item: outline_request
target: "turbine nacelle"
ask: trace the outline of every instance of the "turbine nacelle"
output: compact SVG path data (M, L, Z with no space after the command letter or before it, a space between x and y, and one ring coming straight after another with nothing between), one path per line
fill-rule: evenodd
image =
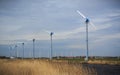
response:
M55 33L51 32L50 35L51 36Z
M21 44L24 45L24 43Z
M90 21L87 17L85 22L88 23L90 22L88 21Z
M33 43L35 40L36 39L33 39Z

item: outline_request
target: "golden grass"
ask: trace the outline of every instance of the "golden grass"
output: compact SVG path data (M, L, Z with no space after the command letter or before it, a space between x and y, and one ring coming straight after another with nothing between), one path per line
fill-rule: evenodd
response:
M93 64L103 64L116 65L120 65L120 61L114 61L102 60L95 60L93 61L89 60L88 63Z
M83 67L80 63L70 63L66 61L59 62L44 60L21 60L15 59L17 60L13 59L15 60L5 59L0 59L0 75L89 75L90 73L96 75L96 72L94 68Z

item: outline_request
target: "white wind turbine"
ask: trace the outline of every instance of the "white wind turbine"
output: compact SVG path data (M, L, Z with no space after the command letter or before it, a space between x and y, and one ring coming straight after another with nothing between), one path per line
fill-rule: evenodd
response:
M24 59L24 43L22 43L23 52L23 56L22 59Z
M12 55L12 46L10 44L9 48L10 56L9 56L11 59Z
M88 54L89 49L88 42L88 24L92 25L95 29L96 29L95 25L91 22L90 21L87 17L82 14L78 9L77 12L77 13L82 16L85 20L86 26L86 47L87 51L86 58L85 60L88 61L89 53Z
M35 39L33 39L33 60L35 57Z
M19 46L15 45L16 54L16 58L18 58L18 52L17 47Z
M51 60L52 60L53 52L53 47L52 40L53 42L52 35L55 33L45 30L44 31L48 33L49 33L50 36L51 46L50 59Z

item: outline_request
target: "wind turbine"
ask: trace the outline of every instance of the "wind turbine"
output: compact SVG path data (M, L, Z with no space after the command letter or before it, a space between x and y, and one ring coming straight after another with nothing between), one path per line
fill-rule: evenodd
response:
M22 60L24 57L24 43L22 43L23 53L23 57Z
M33 60L35 57L35 39L33 39Z
M77 13L82 16L85 20L86 26L86 47L87 51L86 58L85 60L88 61L89 53L88 54L89 49L88 42L88 24L92 25L95 29L96 29L95 25L91 22L90 21L87 17L82 14L78 9L77 12Z
M15 45L16 55L16 59L18 56L18 54L17 45Z
M10 45L9 48L10 56L9 56L11 59L12 55L12 47Z
M53 48L52 39L53 41L52 37L54 33L46 30L43 30L46 32L50 34L51 47L50 58L50 60L52 60L53 52Z
M52 35L55 33L51 32L50 34L51 40L51 58L49 59L53 59L52 58L53 53L52 55L53 51L52 53L53 49L52 40Z

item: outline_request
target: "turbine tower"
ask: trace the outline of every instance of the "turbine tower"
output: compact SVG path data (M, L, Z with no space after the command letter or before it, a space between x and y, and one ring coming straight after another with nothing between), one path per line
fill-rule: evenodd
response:
M33 39L33 60L35 57L35 39Z
M17 45L15 45L16 55L16 59L18 56L18 54Z
M12 57L12 48L13 47L9 46L10 58Z
M52 39L52 35L55 33L51 32L50 34L51 40L51 55L50 59L52 60L52 54L53 56L52 52L53 50Z
M94 23L91 23L89 19L85 16L78 10L77 9L77 13L82 16L85 20L86 26L86 46L87 52L85 60L88 61L89 53L89 52L88 39L88 24L92 25L96 30L96 27L92 24Z
M22 43L23 52L23 56L22 59L24 59L24 43Z

